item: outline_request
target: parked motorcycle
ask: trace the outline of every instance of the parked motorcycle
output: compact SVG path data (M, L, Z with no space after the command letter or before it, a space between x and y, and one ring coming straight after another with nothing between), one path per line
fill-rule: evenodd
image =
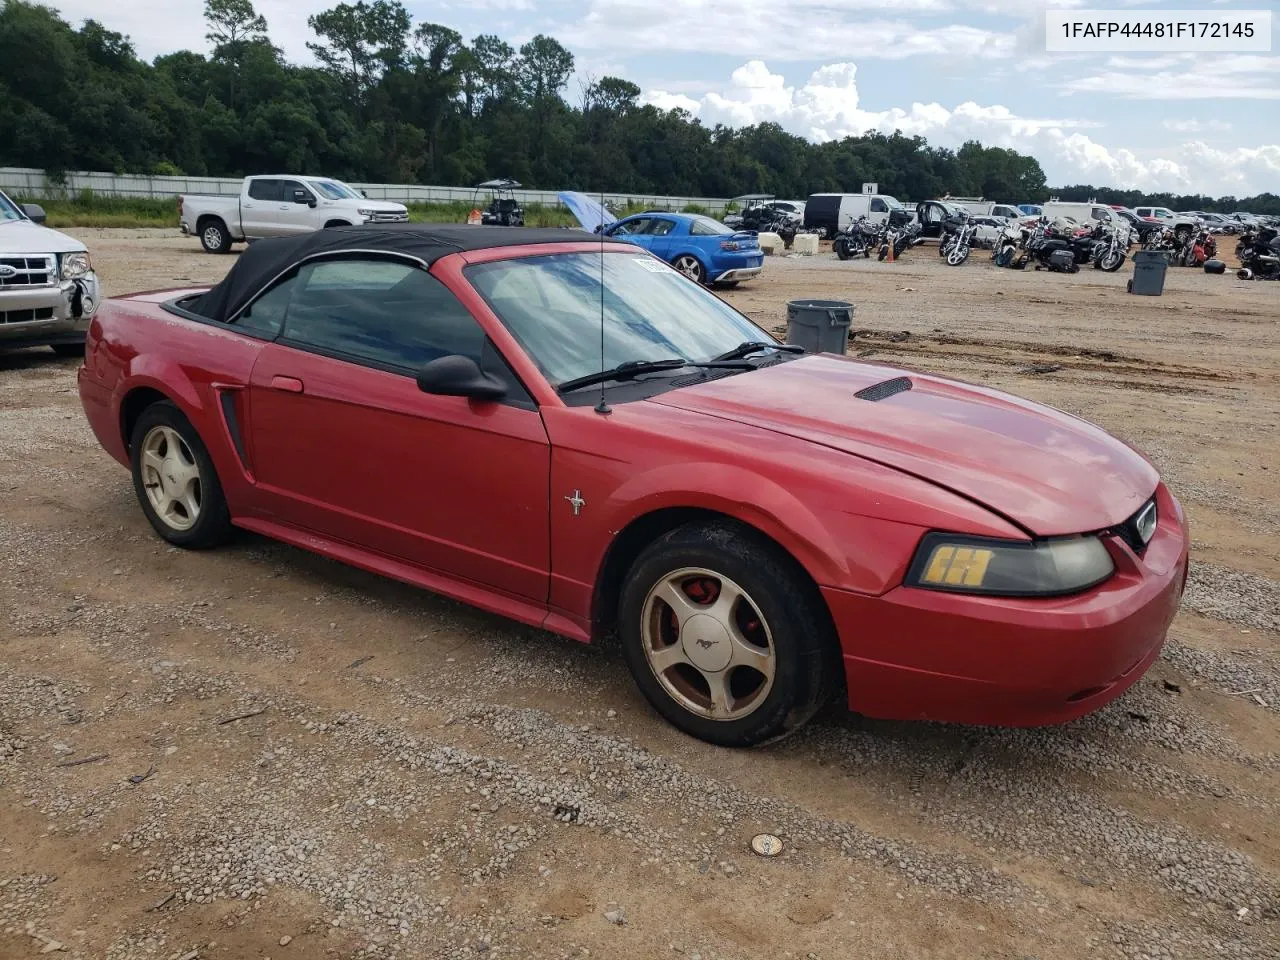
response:
M872 248L879 245L879 232L876 225L870 223L865 214L851 223L849 227L838 235L833 243L833 251L840 260L847 260L858 256L869 257Z
M949 217L943 222L944 235L939 246L939 254L949 266L959 266L969 258L977 226L964 211L960 211L955 216Z
M1009 220L1003 227L993 243L991 250L991 259L996 266L1004 268L1012 267L1030 234L1030 230L1017 220Z
M1236 255L1241 264L1241 268L1236 275L1241 279L1280 280L1280 228L1268 226L1259 228L1251 228L1241 235L1236 247Z
M925 241L920 235L921 228L919 223L914 221L903 224L894 224L892 216L884 231L882 240L878 253L878 259L882 261L887 258L891 248L895 260L901 257L906 250Z
M1142 245L1144 250L1164 253L1171 261L1181 249L1185 238L1191 234L1185 231L1180 235L1170 228L1159 228L1148 233Z
M1043 218L1034 228L1024 234L1024 239L1018 254L1010 265L1014 269L1023 269L1032 262L1035 270L1047 270L1051 272L1075 273L1081 268L1077 260L1077 248L1071 241L1072 232L1069 225L1063 221L1050 222Z
M1122 222L1107 226L1100 223L1095 230L1095 244L1093 258L1093 268L1115 273L1126 260L1132 237L1131 228Z
M1082 266L1091 262L1095 259L1099 239L1095 228L1085 227L1076 227L1078 228L1060 232L1060 236L1067 241L1077 266Z
M1213 235L1206 229L1201 229L1186 236L1174 257L1173 261L1174 265L1185 266L1201 266L1208 260L1216 257L1217 249L1217 242Z

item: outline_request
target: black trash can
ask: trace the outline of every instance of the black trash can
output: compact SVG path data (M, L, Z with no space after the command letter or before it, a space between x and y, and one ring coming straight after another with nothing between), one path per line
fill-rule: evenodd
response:
M807 353L829 353L843 355L847 349L854 309L852 303L830 300L796 300L788 303L786 343L803 346Z
M1134 266L1134 274L1128 285L1128 291L1134 295L1161 296L1169 263L1165 255L1161 252L1144 250L1136 253L1133 258Z

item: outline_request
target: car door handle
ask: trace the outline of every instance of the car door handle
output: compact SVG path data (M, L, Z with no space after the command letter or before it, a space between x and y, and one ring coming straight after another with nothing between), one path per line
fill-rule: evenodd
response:
M303 393L304 387L303 382L299 379L292 377L276 375L271 378L270 385L272 389L299 394Z

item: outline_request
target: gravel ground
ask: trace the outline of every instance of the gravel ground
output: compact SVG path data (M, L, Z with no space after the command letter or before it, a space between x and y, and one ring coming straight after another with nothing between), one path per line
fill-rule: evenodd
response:
M766 958L1280 958L1280 581L1280 469L1280 350L1275 286L1171 269L1164 298L1128 298L1120 275L1013 274L976 261L950 270L923 247L895 265L781 258L729 298L771 328L784 320L786 300L809 295L853 300L858 308L851 352L1012 390L1094 420L1146 451L1174 486L1191 516L1195 556L1187 597L1162 658L1135 690L1090 718L1055 729L1002 730L867 721L833 709L794 739L756 752L724 752L676 734L643 704L614 648L585 648L247 534L215 553L177 552L155 538L135 504L127 474L98 449L79 412L72 363L35 350L0 357L0 956L165 960L206 958L669 957L686 960ZM81 230L110 292L212 282L233 262L164 232ZM785 853L769 861L750 853L749 838L763 829L784 838Z

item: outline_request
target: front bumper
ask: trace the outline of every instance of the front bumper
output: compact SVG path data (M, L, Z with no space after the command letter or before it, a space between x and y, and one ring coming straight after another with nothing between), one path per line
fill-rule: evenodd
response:
M1095 589L1071 597L1040 599L978 597L899 587L878 598L823 588L842 643L850 709L871 717L1008 726L1035 726L1066 722L1094 711L1131 688L1158 657L1181 598L1187 573L1188 535L1181 507L1162 484L1156 494L1161 519L1155 535L1141 558L1117 537L1106 538L1117 569L1112 578Z
M75 281L62 281L55 285L24 288L16 287L0 288L0 348L9 348L82 342L101 301L100 285L95 273L91 272ZM76 317L74 305L78 283L80 288L80 315Z

